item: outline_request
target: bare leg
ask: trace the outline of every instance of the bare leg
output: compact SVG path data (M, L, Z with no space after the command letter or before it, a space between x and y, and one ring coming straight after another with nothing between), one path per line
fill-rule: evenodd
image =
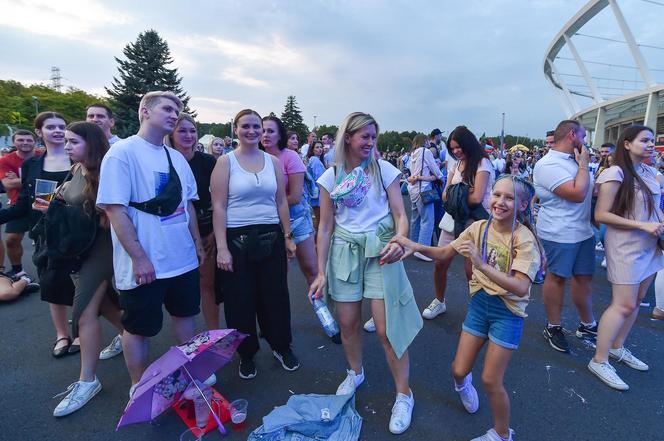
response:
M387 361L395 383L397 393L401 393L410 396L409 377L409 356L407 351L403 353L402 358L397 357L386 335L385 309L384 300L372 299L371 304L372 315L376 326L376 334L379 338L383 347Z
M80 381L90 382L94 380L99 356L101 335L101 328L98 313L101 302L106 293L108 282L104 281L97 289L89 303L82 313L78 323L79 332L79 336L81 343L81 362Z
M587 323L591 323L594 321L594 317L592 309L592 295L591 288L592 276L585 276L577 275L572 278L571 285L571 289L572 299L577 309L579 315L582 322Z
M565 279L547 271L543 286L543 301L548 322L554 325L561 325L561 317L564 299L564 293Z
M27 283L25 280L21 280L12 283L9 279L2 277L0 280L0 301L10 301L15 299L20 296L23 291L27 285Z
M317 257L313 233L312 235L297 245L296 254L300 268L306 279L307 285L311 285L318 273L317 266Z
M7 255L11 264L14 265L20 265L22 262L23 250L21 242L25 233L6 233L6 245Z
M361 301L356 302L336 302L336 311L341 333L342 344L346 355L347 360L351 368L359 375L362 370L362 346L361 323Z
M637 298L634 306L634 312L626 320L619 332L612 346L614 349L618 349L624 346L624 342L632 328L638 316L639 308L641 302L644 298L650 285L653 281L654 275L644 280L639 284Z
M149 340L145 337L133 334L125 330L123 334L122 343L124 357L131 380L132 386L138 383L147 366L149 347Z
M66 338L69 336L68 327L67 310L67 306L49 303L49 308L51 316L56 332L56 339ZM62 339L54 349L65 347L68 343Z
M635 312L638 312L638 306L637 301L639 289L639 285L622 285L614 284L612 287L612 301L609 307L605 311L602 316L598 327L598 331L594 361L599 362L604 362L608 360L608 350L614 343L623 326Z
M116 304L111 301L108 297L108 294L105 294L102 298L99 308L102 315L110 323L117 329L119 334L123 334L122 333L124 329L121 320L121 311Z
M435 294L437 299L442 302L445 300L445 293L447 281L447 274L449 267L451 263L451 259L444 260L436 260L434 263L434 280Z
M504 375L512 355L514 351L500 346L490 341L489 341L484 364L484 369L482 375L482 379L484 386L489 398L494 419L494 429L502 438L509 438L510 401L509 397L504 387L503 381Z
M175 339L178 344L182 344L186 342L192 338L195 334L195 321L194 316L186 317L181 317L171 316L172 322L172 327Z
M471 372L476 360L478 354L487 340L462 331L461 334L455 358L452 364L452 373L454 380L457 385L461 385L467 375Z

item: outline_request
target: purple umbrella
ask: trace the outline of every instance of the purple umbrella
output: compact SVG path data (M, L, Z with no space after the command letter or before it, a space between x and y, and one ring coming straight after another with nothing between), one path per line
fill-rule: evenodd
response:
M232 329L212 330L201 333L182 345L171 347L166 353L156 360L146 369L126 407L116 429L126 425L153 420L179 400L182 394L189 384L195 379L203 381L217 370L230 361L235 351L246 335ZM224 433L223 425L214 412L212 412L221 432Z

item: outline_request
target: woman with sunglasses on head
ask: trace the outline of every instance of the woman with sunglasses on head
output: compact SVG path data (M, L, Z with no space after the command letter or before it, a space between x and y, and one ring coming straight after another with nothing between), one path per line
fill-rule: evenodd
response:
M296 247L291 229L283 175L279 160L258 148L264 126L259 113L247 108L235 116L235 132L240 144L235 150L222 156L215 165L210 184L213 208L213 220L217 250L216 260L223 289L226 325L248 335L237 350L240 356L239 374L242 379L253 379L257 373L254 357L259 348L256 326L257 316L260 322L262 334L271 346L273 354L286 370L293 371L299 368L299 361L291 349L291 317L287 279L287 258L295 257Z
M198 223L198 227L206 255L205 259L199 268L201 307L206 326L208 330L219 329L220 324L219 313L219 307L216 302L215 291L215 241L212 222L212 207L210 191L210 179L216 162L214 156L196 150L198 135L195 121L191 115L184 113L180 113L172 134L167 136L163 143L171 146L183 155L188 162L197 184L198 200L193 201ZM212 144L213 148L215 140L224 141L216 137Z
M71 180L64 183L56 192L56 198L62 198L69 206L82 212L87 220L98 225L90 248L80 258L79 267L71 276L75 286L72 319L72 335L81 339L81 364L79 380L71 384L62 395L67 394L52 412L55 417L62 417L70 414L81 408L103 388L96 375L102 333L99 318L100 313L122 334L123 330L118 298L112 284L113 270L113 250L108 219L96 207L96 200L101 162L109 147L108 141L102 130L95 124L87 122L77 122L69 125L65 133L65 151L75 164L71 171ZM48 207L51 203L38 199L42 207ZM48 208L40 208L45 212Z
M506 161L506 173L520 178L527 179L529 178L529 174L526 168L526 164L523 152L519 151L515 151L514 153L511 153Z
M304 184L306 168L298 153L287 147L289 138L286 130L280 119L275 116L271 115L263 118L263 134L261 138L261 145L266 152L276 157L279 161L284 178L286 195L288 201L290 217L290 223L294 237L294 241L297 246L296 254L300 268L308 284L312 283L317 274L317 260L312 216L309 204L304 194Z
M32 209L35 198L35 185L37 179L52 181L59 185L64 181L71 167L70 159L64 150L66 121L63 116L56 112L47 111L37 115L34 122L36 135L43 140L46 150L44 154L30 158L24 162L21 168L22 188L16 204L0 211L0 224L25 217L30 217L30 237L36 242L33 256L40 283L42 300L48 302L51 316L56 332L56 340L53 347L52 355L57 358L78 352L80 347L75 340L73 345L69 336L67 318L67 306L73 305L74 287L68 274L47 268L47 262L45 258L39 260L39 256L45 256L45 240L41 221L42 213Z
M448 172L447 182L442 196L446 204L446 214L441 223L441 231L438 243L439 248L445 246L452 242L455 238L456 225L460 220L452 218L449 214L453 204L464 204L473 209L482 208L487 212L486 219L490 208L489 204L492 186L495 179L494 169L486 152L481 146L476 136L466 126L458 126L449 134L447 148L449 156L456 158L457 162L452 170ZM422 316L427 319L432 319L446 311L445 294L447 279L447 274L452 258L436 260L434 268L434 283L436 296L430 304L422 311ZM468 194L466 200L450 200L448 191L450 187L458 184L465 184L468 188ZM470 280L471 270L470 261L466 257L465 262L466 277ZM466 228L472 223L474 219L467 219L465 223Z
M325 292L335 301L343 346L350 369L337 390L338 395L353 394L365 379L362 352L361 311L363 299L369 300L377 334L383 348L396 388L396 397L389 424L390 433L397 434L405 432L410 426L414 399L409 383L409 359L408 348L423 325L401 258L404 252L400 245L387 243L396 235L404 236L408 234L408 222L399 185L399 170L386 161L378 160L374 154L379 125L370 114L355 112L347 116L337 132L334 166L328 168L318 181L320 185L321 219L318 234L318 275L309 288L309 298L321 298Z

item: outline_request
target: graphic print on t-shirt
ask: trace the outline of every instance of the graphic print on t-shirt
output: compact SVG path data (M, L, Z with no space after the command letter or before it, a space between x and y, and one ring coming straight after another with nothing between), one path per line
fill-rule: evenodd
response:
M184 201L182 201L175 211L171 214L164 217L160 217L161 225L171 225L186 222L185 210L184 205ZM155 195L159 195L163 190L168 183L170 174L162 172L154 171L155 191Z
M507 273L509 261L509 252L508 248L504 246L499 244L494 244L488 241L487 246L487 256L486 254L487 263L494 268L504 273Z

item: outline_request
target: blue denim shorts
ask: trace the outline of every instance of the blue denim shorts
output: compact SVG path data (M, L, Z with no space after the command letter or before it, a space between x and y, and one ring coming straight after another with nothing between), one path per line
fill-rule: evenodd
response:
M308 204L299 204L290 208L290 224L293 234L293 238L296 245L304 241L314 233L314 230L311 210Z
M516 315L509 310L499 295L490 295L482 289L473 295L469 304L467 314L462 326L463 331L477 337L487 339L500 346L509 349L517 349L522 336L524 324L524 318Z
M563 278L569 278L574 275L593 275L595 270L596 263L595 258L595 236L591 237L583 241L575 243L561 243L544 240L540 240L544 249L547 261L547 271Z

